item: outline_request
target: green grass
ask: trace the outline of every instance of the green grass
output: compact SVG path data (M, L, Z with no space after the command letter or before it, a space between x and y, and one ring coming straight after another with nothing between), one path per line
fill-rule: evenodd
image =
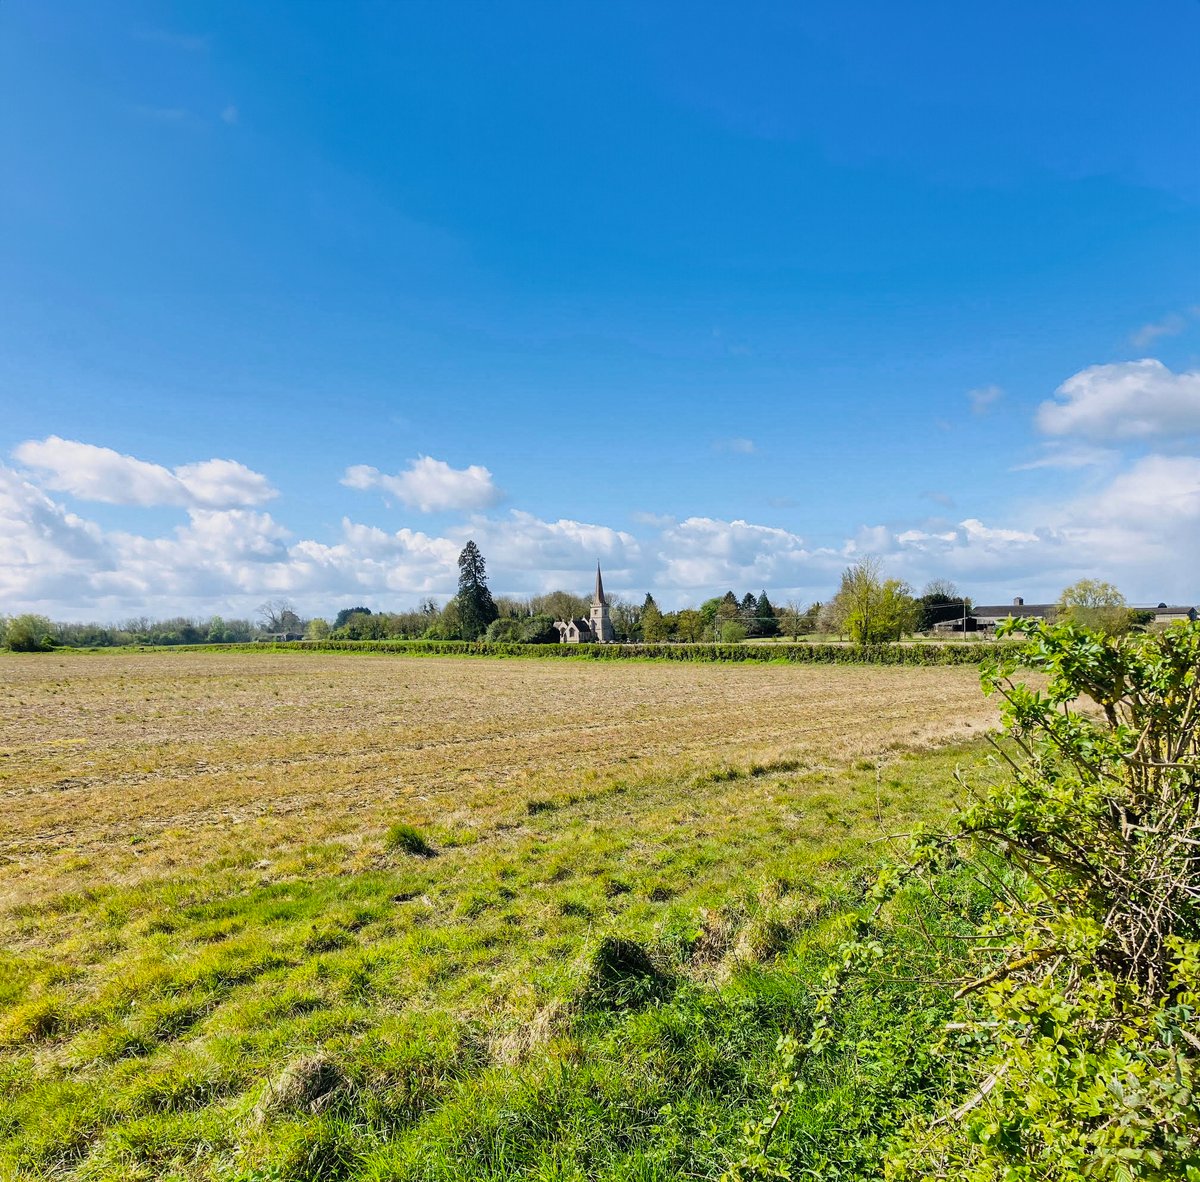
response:
M608 785L593 795L512 799L511 819L484 833L393 825L368 870L347 872L335 841L298 850L270 882L251 866L222 862L185 875L128 886L101 883L21 909L0 974L0 1177L104 1179L714 1179L736 1150L742 1122L762 1113L778 1034L805 1024L824 953L842 934L880 850L869 841L946 809L956 765L982 759L971 747L840 769L756 768L677 781ZM939 1019L937 991L903 982L863 984L841 1017L846 1037L809 1069L810 1091L778 1133L781 1151L831 1177L873 1177L882 1135L936 1084L938 1065L910 1052ZM895 939L919 964L932 940L900 916ZM308 1067L314 1083L291 1087Z
M384 848L392 852L400 852L422 857L432 857L436 852L419 829L409 824L399 823L391 825L385 834Z

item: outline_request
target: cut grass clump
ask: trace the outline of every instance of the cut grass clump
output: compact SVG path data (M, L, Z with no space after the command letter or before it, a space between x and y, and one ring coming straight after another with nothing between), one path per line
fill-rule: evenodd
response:
M64 1024L60 1003L54 997L43 997L25 1003L0 1016L0 1048L15 1046L21 1043L40 1041L51 1037L60 1031Z
M597 1012L636 1008L669 995L673 984L671 978L659 971L642 945L633 940L621 937L604 937L590 957L586 983L578 999L580 1008L583 1012Z
M260 1123L280 1114L318 1113L326 1108L346 1082L342 1071L334 1060L324 1055L314 1054L296 1059L285 1068L277 1081L269 1082L255 1108L255 1114Z
M391 826L387 831L384 841L385 848L390 852L407 854L427 858L436 857L436 851L419 829L409 824L399 823Z

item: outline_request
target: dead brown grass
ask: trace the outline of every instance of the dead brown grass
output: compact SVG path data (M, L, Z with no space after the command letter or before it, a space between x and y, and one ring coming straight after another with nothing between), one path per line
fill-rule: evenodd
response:
M269 865L281 850L329 840L345 842L347 863L365 856L361 837L397 819L463 833L504 827L525 814L527 801L603 791L619 780L629 784L729 767L836 764L959 740L995 722L995 709L980 696L975 669L950 667L875 668L417 658L356 654L152 654L10 656L0 660L0 911L102 881L131 881L206 864Z

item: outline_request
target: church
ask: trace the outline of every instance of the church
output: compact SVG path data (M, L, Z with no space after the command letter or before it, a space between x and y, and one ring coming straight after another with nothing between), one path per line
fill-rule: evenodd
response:
M554 627L558 630L560 643L614 643L615 636L610 617L609 608L604 592L600 567L597 563L595 589L589 617L555 621Z

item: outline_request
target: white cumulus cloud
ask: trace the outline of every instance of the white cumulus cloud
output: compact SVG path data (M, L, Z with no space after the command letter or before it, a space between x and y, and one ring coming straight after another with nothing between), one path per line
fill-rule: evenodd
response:
M661 583L680 589L696 589L706 594L718 587L792 587L804 583L810 574L814 556L805 546L801 537L784 529L737 520L729 521L705 517L692 517L662 530L658 556L660 567L657 578Z
M121 505L214 508L262 504L278 495L266 477L233 460L215 459L183 465L172 469L106 448L52 435L43 440L32 440L19 444L12 453L19 462L38 472L38 483L51 491L65 492L85 500Z
M1142 439L1200 432L1200 371L1174 372L1154 358L1089 367L1071 376L1056 391L1056 400L1043 403L1037 413L1037 426L1050 435L1078 435L1097 441Z
M503 493L494 485L491 472L485 467L476 464L463 469L454 469L446 462L422 455L411 462L407 469L394 475L388 475L369 465L356 465L348 468L342 479L342 484L355 489L366 490L377 488L394 496L408 507L427 512L450 510L477 510L489 507L501 499Z

